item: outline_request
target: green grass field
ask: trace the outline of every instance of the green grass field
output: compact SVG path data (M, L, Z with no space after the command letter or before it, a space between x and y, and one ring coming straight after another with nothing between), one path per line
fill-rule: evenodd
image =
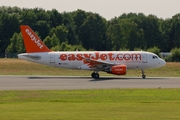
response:
M0 59L0 75L47 75L66 76L90 76L92 72L93 71L77 70L73 70L58 68L42 65L35 63L30 62L18 59ZM167 63L165 67L154 69L149 69L145 70L145 72L146 76L157 77L180 77L180 63ZM141 77L141 70L128 70L126 76L132 76ZM100 76L107 76L111 75L104 72L100 72ZM115 74L114 76L116 76Z
M37 120L90 120L94 119L113 120L117 120L121 119L126 120L157 120L180 119L180 89L111 89L109 90L74 90L52 91L0 91L0 115L2 120L18 119Z
M88 90L60 90L52 91L54 90L47 91L49 90L40 91L36 90L30 91L0 91L0 119L5 120L68 120L122 120L176 120L180 119L180 89L164 89L158 88L160 89L110 89ZM0 75L39 75L76 76L89 76L92 71L71 70L56 68L37 64L22 60L16 59L0 59ZM180 63L168 63L165 67L154 69L146 70L146 76L167 77L180 77ZM134 76L141 77L141 70L129 70L127 76ZM104 76L108 74L102 72L101 75Z

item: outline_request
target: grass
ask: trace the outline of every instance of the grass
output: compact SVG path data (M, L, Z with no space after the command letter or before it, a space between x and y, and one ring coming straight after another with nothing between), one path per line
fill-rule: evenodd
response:
M0 115L2 120L18 119L16 120L23 119L28 120L32 119L37 120L62 120L66 119L73 120L88 120L95 119L111 120L127 119L140 120L144 120L175 119L180 119L180 89L117 89L103 90L73 90L51 91L0 91Z
M29 62L24 60L16 59L6 59L2 58L4 59L0 59L0 75L46 75L65 76L90 76L90 75L92 71L78 70L73 70L58 68L53 67L49 66L42 65L35 63ZM180 63L167 63L165 67L154 69L149 69L145 70L146 75L148 76L155 77L180 77ZM139 70L128 70L126 76L134 76L141 77L141 71ZM100 75L103 76L108 76L111 74L103 73L105 72L100 72Z
M117 120L121 119L138 120L161 120L161 119L165 120L180 119L180 89L162 89L110 89L88 90L58 90L54 91L52 90L48 91L44 90L23 91L0 91L0 118L3 120L17 120L21 119L26 120L93 120L91 119L100 120L98 119L106 120ZM0 75L38 75L79 76L89 76L92 71L71 70L51 67L38 64L18 59L0 59ZM146 75L160 77L158 76L167 77L180 77L180 63L166 63L168 64L164 67L156 69L152 69L146 70ZM141 76L141 70L129 70L127 76ZM99 73L102 75L110 75L105 73Z

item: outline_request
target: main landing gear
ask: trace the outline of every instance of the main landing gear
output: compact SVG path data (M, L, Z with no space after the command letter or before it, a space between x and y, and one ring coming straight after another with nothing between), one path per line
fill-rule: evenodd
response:
M92 78L98 79L99 77L98 71L97 73L96 71L91 74ZM145 79L146 77L146 76L143 69L141 69L142 73L142 78Z
M98 79L99 77L99 76L98 72L94 72L91 74L92 78Z
M142 73L142 78L145 79L146 77L145 73L144 75L144 71L145 70L141 69Z

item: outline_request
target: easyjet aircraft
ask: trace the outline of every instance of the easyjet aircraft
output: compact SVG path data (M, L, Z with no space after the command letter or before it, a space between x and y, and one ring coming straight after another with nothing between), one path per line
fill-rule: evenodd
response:
M77 51L59 52L51 51L41 40L34 32L29 26L23 25L21 26L20 26L26 50L27 53L23 53L18 55L18 58L38 63L57 67L72 69L92 70L93 71L91 75L94 78L99 78L99 74L98 73L99 71L103 71L111 74L120 75L125 75L127 71L127 69L138 69L142 70L142 78L146 78L146 77L144 73L144 69L151 68L156 68L164 66L166 63L163 59L159 58L156 54L148 52L140 51L90 51L92 52L86 51L87 52Z

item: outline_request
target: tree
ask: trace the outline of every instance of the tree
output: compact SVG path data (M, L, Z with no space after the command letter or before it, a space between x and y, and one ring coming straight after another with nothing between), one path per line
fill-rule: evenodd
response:
M54 33L52 36L51 43L52 47L54 47L58 45L60 45L60 41L56 35Z
M70 45L66 42L62 42L62 43L60 47L61 51L69 51L71 49L71 45Z
M31 26L32 29L34 29L37 21L37 17L35 12L31 9L22 9L23 11L20 17L20 22L21 20L20 24L23 25L27 25Z
M50 24L51 28L53 28L57 26L62 25L62 15L55 9L50 10L52 11L48 11L48 14L50 14Z
M75 31L76 29L76 25L75 25L72 13L68 13L64 12L63 15L63 21L62 19L63 24L66 28L68 31L67 37L68 43L73 45L78 44L79 44L78 38L78 34L77 36Z
M51 45L52 38L49 36L48 36L43 40L45 41L43 41L45 45L49 48L52 48L52 43Z
M160 57L160 49L159 48L155 46L156 47L153 47L146 50L153 53L154 53Z
M5 50L9 44L10 43L10 39L11 37L14 33L19 31L19 22L17 16L18 15L13 14L15 15L9 15L5 13L4 13L0 15L0 53L4 53L5 51Z
M178 15L173 16L172 20L173 22L173 27L172 25L173 32L172 30L173 38L173 47L180 47L180 14L176 14Z
M39 22L38 20L35 26L35 30L38 31L38 32L40 35L42 39L42 40L49 34L50 30L50 26L47 21L43 20L40 20Z
M106 34L106 20L102 18L102 17L97 14L92 14L88 16L86 20L83 24L80 29L81 29L83 33L82 34L82 43L83 47L85 47L87 49L101 50L105 50L106 49L102 46L104 46L104 42Z
M16 45L18 37L18 33L15 33L11 39L10 40L10 44L7 48L7 52L10 53L17 53Z
M144 14L140 13L138 15L134 13L130 13L128 14L122 14L118 19L121 26L122 43L124 43L124 47L123 49L128 49L133 50L138 47L139 48L143 49L146 48L146 43L144 39L144 30L143 30L141 25L142 21L146 18ZM120 48L122 49L122 47Z
M175 62L180 62L180 48L174 48L171 50L172 56L172 61Z
M159 26L158 18L156 16L151 15L147 16L144 20L145 21L142 21L141 25L144 32L144 38L147 46L145 47L148 48L156 46L159 46L161 42L162 39L160 39L160 35Z
M48 48L52 49L53 48L55 47L58 48L55 46L59 46L60 45L60 41L56 35L57 34L53 34L52 37L48 36L44 39L44 44L46 44Z
M107 24L109 24L107 30L107 40L110 41L109 45L112 46L113 46L111 50L119 50L121 48L126 47L126 43L125 45L124 41L122 41L122 32L121 27L117 19L118 18L113 18L115 19L111 19L111 21Z
M10 53L21 53L25 52L25 49L21 34L22 33L17 34L19 33L14 33L11 39L10 40L10 44L7 48L7 52Z
M78 39L77 37L78 40L76 44L81 44L83 33L83 29L82 31L81 27L87 18L87 14L89 14L84 11L79 9L77 11L73 12L73 17L76 27L75 31L77 35Z
M173 26L172 19L167 19L165 20L160 20L160 29L162 40L159 47L161 50L161 51L168 52L173 48L173 36L172 29L173 31L172 26Z
M142 40L144 39L144 34L142 29L139 29L137 24L133 21L131 21L127 19L122 19L120 23L121 23L122 31L122 37L123 35L122 40L123 42L121 43L124 43L124 47L130 49L131 51L135 49L134 48L138 47L140 48L144 48L144 46L142 46L142 42L143 44Z
M58 26L56 27L51 29L50 34L51 37L55 34L57 37L61 42L65 42L69 40L67 39L68 35L68 31L69 32L65 26L63 25Z

